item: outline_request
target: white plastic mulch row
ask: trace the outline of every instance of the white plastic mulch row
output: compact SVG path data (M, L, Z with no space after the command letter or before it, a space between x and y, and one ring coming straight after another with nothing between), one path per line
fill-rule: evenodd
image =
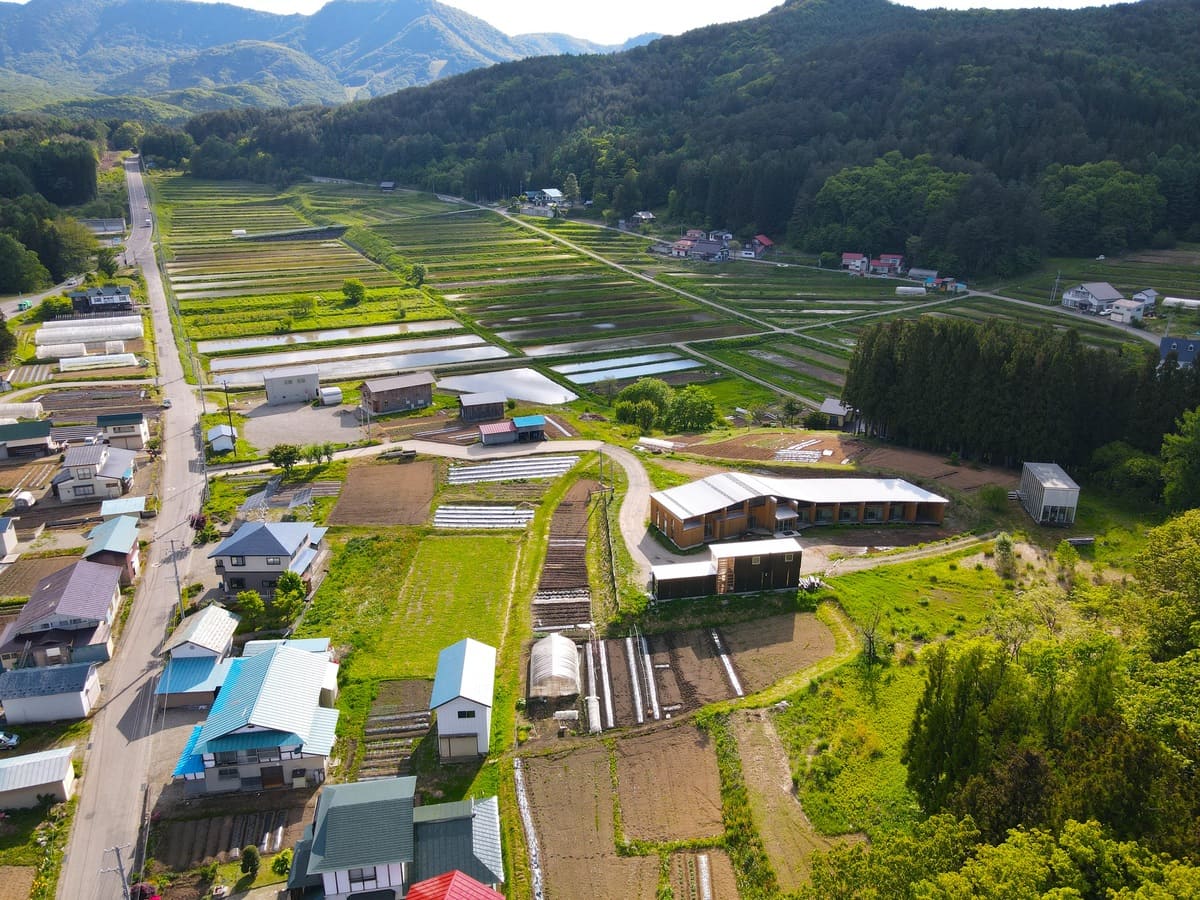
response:
M489 529L524 529L534 516L534 510L525 508L494 506L441 506L435 512L433 525L440 528Z
M544 456L506 459L477 465L465 466L454 466L449 469L448 480L449 484L468 484L472 483L557 477L569 471L579 460L579 456L567 455L565 456Z

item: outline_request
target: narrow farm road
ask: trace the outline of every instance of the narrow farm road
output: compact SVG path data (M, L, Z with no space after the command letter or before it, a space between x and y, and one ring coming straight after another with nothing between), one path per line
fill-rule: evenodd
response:
M165 295L155 257L150 228L135 226L127 247L142 266L156 334L161 388L173 407L164 413L161 504L142 577L115 658L102 668L103 701L94 718L86 755L79 803L56 894L63 900L107 900L123 896L117 875L99 873L115 864L115 856L106 850L120 846L128 870L140 856L145 801L151 791L147 775L154 739L153 684L159 668L156 654L178 596L174 579L174 566L185 580L191 564L191 533L186 517L199 508L204 482L198 437L199 404L194 389L185 383L178 352L171 335ZM126 162L126 177L134 223L147 216L145 189L136 159Z
M1077 319L1084 315L1061 306L1049 306L1042 304L1010 297L996 293L977 291L972 291L966 296L977 297L984 297L1007 303L1039 310L1043 312L1049 311L1058 313L1066 319ZM1123 331L1132 336L1138 337L1157 346L1160 338L1158 334L1112 321L1109 317L1089 316L1086 320L1100 323L1116 330Z

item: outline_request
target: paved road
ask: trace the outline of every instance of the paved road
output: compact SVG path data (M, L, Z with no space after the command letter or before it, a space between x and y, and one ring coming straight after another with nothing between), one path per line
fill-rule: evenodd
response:
M203 485L202 459L198 451L197 428L199 405L194 390L185 383L175 343L170 338L166 302L153 251L152 229L135 225L127 250L141 262L157 336L162 391L174 404L163 418L164 455L162 477L163 488L161 512L153 522L153 541L147 551L146 567L116 658L102 668L103 704L94 719L77 814L56 896L65 900L106 900L123 896L117 875L98 872L114 865L115 857L105 849L128 844L127 863L137 846L153 738L152 692L159 663L155 655L177 597L169 542L180 542L176 557L181 579L186 582L191 563L190 531L186 517L199 508ZM125 164L132 222L145 220L146 193L136 159Z

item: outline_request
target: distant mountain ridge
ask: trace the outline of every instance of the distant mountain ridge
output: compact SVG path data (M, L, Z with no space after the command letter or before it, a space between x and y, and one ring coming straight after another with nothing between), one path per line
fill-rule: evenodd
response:
M609 53L646 43L658 35L643 35L620 45L601 45L561 34L506 35L480 19L434 0L333 0L311 15L277 15L230 5L171 0L31 0L27 5L0 2L0 111L41 106L48 101L67 101L73 112L108 108L113 98L155 100L156 116L170 115L164 103L179 109L178 115L226 106L264 106L335 103L376 96L493 64L537 55ZM38 89L28 90L32 78Z

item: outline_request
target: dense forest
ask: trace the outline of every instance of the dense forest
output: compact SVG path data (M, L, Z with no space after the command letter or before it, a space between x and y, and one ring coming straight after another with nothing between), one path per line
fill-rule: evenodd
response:
M1200 90L1200 20L1192 0L1159 0L1087 10L920 11L877 0L794 0L753 21L701 29L612 56L546 57L490 67L424 87L335 108L211 112L193 118L185 128L197 145L189 160L196 175L287 181L306 173L395 180L487 201L506 198L530 186L559 184L574 173L585 197L617 217L647 206L675 221L785 237L809 250L908 251L912 260L971 276L1030 267L1044 253L1116 253L1129 247L1200 237ZM878 167L912 167L909 192L877 192Z
M108 131L102 123L78 123L38 116L15 115L0 117L0 292L12 293L36 290L90 268L97 246L92 234L61 208L72 207L94 215L124 215L123 208L96 207L98 192L98 149L104 145Z
M1179 368L1172 359L1161 367L1154 347L1119 353L1084 346L1074 330L1032 329L999 320L977 323L924 317L912 320L898 319L871 326L862 332L849 365L843 399L860 411L871 432L909 446L1012 467L1027 459L1049 459L1074 468L1091 462L1096 451L1117 441L1133 452L1156 454L1185 411L1200 405L1200 373L1194 368Z

